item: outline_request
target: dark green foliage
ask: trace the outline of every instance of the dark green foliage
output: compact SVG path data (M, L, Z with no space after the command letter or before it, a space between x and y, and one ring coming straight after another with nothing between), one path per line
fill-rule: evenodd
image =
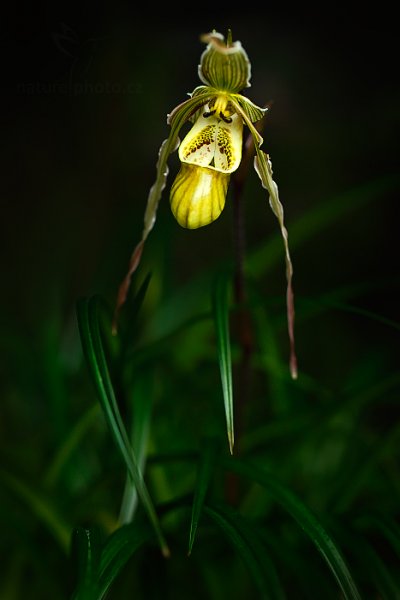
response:
M133 593L140 598L229 597L234 600L249 596L270 599L327 597L353 599L381 597L390 600L400 593L399 569L400 540L398 514L399 484L397 466L400 429L396 420L385 421L386 410L392 410L400 376L368 353L357 359L340 382L319 382L316 376L301 370L298 381L292 381L282 355L284 314L274 319L270 316L284 311L284 301L276 304L263 293L255 278L247 280L248 298L246 307L253 328L252 377L244 399L234 392L240 377L241 342L235 324L236 308L231 301L229 272L223 262L208 279L209 297L191 293L199 284L195 275L184 289L192 304L192 317L173 318L169 327L156 317L180 303L181 289L172 290L167 300L150 309L160 333L148 326L154 320L148 304L154 279L147 275L122 311L119 336L111 335L110 307L99 295L77 301L77 324L84 357L78 378L84 400L40 482L25 473L14 475L6 468L1 473L4 496L21 542L21 554L9 554L9 573L5 589L15 587L12 564L20 560L36 569L37 586L50 577L49 592L62 599L66 589L71 600L122 599ZM354 314L352 298L363 286L354 285L310 301L298 296L296 319L300 333L310 319L324 319L333 309L346 316ZM232 402L231 418L241 409L240 437L230 456L224 401ZM390 328L397 335L398 323L367 310L359 312L366 326ZM41 538L45 544L44 559L35 567L35 546ZM48 575L52 544L58 549L51 559L59 561Z

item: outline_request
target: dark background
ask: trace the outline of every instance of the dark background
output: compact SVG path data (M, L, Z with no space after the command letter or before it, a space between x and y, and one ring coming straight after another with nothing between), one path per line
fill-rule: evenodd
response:
M257 104L273 101L264 136L264 149L271 155L290 234L290 224L308 211L355 186L398 172L397 142L399 102L397 37L394 15L379 6L374 14L357 9L324 10L269 7L260 11L198 7L197 14L182 7L159 13L157 9L114 3L108 7L83 4L81 8L40 6L32 10L16 9L3 33L6 88L3 133L3 194L2 243L3 315L7 323L29 328L33 335L44 316L56 305L64 311L72 311L77 296L96 291L113 300L130 253L139 238L148 189L154 181L156 156L161 142L168 134L166 115L198 85L197 66L204 47L198 35L214 28L225 34L229 26L235 39L240 39L252 62L252 87L245 92ZM294 258L297 292L306 294L366 277L385 277L397 269L396 195L371 204L308 241ZM170 240L176 269L189 274L200 264L204 266L218 252L229 252L229 205L217 225L193 233L179 229L169 211L167 187L159 211L160 228ZM278 229L253 173L249 179L247 244L252 247ZM158 240L157 225L149 240L149 247ZM169 185L178 165L173 155ZM389 314L395 303L387 297Z
M231 28L234 40L241 40L252 64L252 85L245 93L258 105L273 101L264 132L264 150L270 154L290 236L302 222L302 235L293 236L294 289L298 312L296 334L300 376L307 387L308 377L339 394L354 381L367 384L398 371L398 228L399 170L398 166L399 94L397 17L381 3L373 11L323 4L320 9L272 4L261 9L245 4L239 7L198 4L163 7L114 4L17 7L2 19L3 58L1 272L1 373L4 416L0 419L1 459L7 469L37 479L84 409L95 401L87 390L75 312L77 298L100 293L112 306L132 249L140 238L148 191L153 182L160 143L168 136L167 114L200 83L196 71L204 46L199 35L214 28L224 34ZM168 193L179 164L176 154L170 158L170 175L158 211L157 222L146 243L140 274L153 271L149 306L160 306L164 297L205 270L232 256L232 201L229 192L225 210L214 224L196 231L185 231L176 223L169 208ZM276 237L282 250L278 225L255 173L251 171L245 188L246 247L251 258L268 240ZM283 256L269 269L260 272L258 282L268 302L275 297L284 323L285 276ZM306 320L307 301L321 306L322 298L335 295L354 308L338 311L332 307ZM377 431L399 418L396 401L379 411ZM332 205L341 216L322 219L315 215ZM200 371L190 371L186 379L203 390ZM7 525L9 509L0 510ZM287 351L286 332L281 346ZM346 295L338 292L355 288Z

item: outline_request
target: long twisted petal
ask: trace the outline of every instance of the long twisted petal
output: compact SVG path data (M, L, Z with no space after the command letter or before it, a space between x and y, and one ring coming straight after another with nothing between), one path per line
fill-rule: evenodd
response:
M260 149L263 142L263 138L256 129L247 114L237 102L231 98L231 101L236 110L242 117L252 134L256 153L254 160L254 166L263 186L269 192L269 202L272 210L277 218L279 223L284 244L285 251L287 290L287 313L288 329L290 344L290 370L292 378L296 379L298 375L297 362L295 347L294 328L294 320L295 316L293 287L292 283L293 275L293 268L289 250L288 237L288 233L284 223L284 214L283 207L279 199L278 187L273 179L271 162L268 155Z
M156 169L157 173L156 180L149 192L144 218L144 225L141 239L134 249L130 259L127 272L119 287L112 325L112 331L114 335L117 333L119 312L126 300L129 290L133 273L135 272L140 262L144 244L155 223L157 208L167 181L168 171L168 167L167 162L170 154L178 148L180 142L179 137L179 133L182 126L199 107L207 102L209 97L209 93L202 92L187 100L174 109L168 116L168 122L171 126L170 134L168 138L164 140L160 148Z

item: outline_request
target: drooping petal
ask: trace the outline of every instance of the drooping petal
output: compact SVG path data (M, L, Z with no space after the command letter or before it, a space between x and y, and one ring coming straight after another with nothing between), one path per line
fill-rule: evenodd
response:
M297 379L298 374L297 359L295 349L294 324L295 315L294 304L294 297L292 281L293 277L293 268L289 250L288 233L284 223L284 212L283 207L279 199L278 187L276 183L273 179L272 166L269 156L258 148L256 148L256 155L254 159L254 166L264 188L268 190L269 194L269 202L272 210L277 218L279 223L284 244L286 267L287 289L287 312L288 330L290 345L290 371L293 379Z
M118 319L120 310L125 302L130 288L132 276L140 263L144 245L147 238L155 223L158 206L163 191L165 187L168 174L168 159L171 153L175 151L180 143L179 134L182 125L203 105L209 100L209 93L202 90L196 96L188 99L175 108L167 117L167 121L171 128L168 138L164 140L160 148L156 168L156 179L149 192L145 211L143 227L141 239L135 247L130 258L128 268L126 274L121 282L118 290L112 325L112 331L115 336L118 328Z
M294 323L295 316L293 287L292 283L293 277L293 268L289 250L288 233L284 221L284 210L279 198L278 187L273 178L272 169L272 165L269 156L260 149L264 140L253 124L251 120L245 111L235 99L231 98L231 102L237 112L241 116L248 127L253 138L256 154L254 158L254 166L263 186L269 192L269 203L272 210L278 220L284 245L285 253L287 288L287 314L288 330L290 345L290 370L292 378L296 379L298 375L297 360L295 348Z
M230 123L213 115L206 117L208 107L205 107L205 111L198 119L181 143L179 149L179 157L182 162L213 168L224 173L230 173L236 170L240 164L242 153L243 127L243 121L237 114L233 114L230 118Z
M219 217L224 207L230 176L217 170L192 164L182 163L180 170L171 188L170 197L171 210L179 224L184 228L195 229L209 224Z

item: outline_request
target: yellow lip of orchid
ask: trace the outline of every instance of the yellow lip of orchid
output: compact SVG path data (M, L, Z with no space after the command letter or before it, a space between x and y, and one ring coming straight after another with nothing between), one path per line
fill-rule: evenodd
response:
M215 169L182 162L181 168L173 184L170 197L171 209L178 223L184 228L195 229L209 224L219 217L224 207L230 175Z
M171 189L170 196L171 209L177 221L182 227L193 229L208 225L219 217L224 207L231 172L237 169L241 161L242 149L243 122L241 118L227 109L228 101L224 96L218 96L214 102L206 106L180 145L179 150L179 155L182 165Z

